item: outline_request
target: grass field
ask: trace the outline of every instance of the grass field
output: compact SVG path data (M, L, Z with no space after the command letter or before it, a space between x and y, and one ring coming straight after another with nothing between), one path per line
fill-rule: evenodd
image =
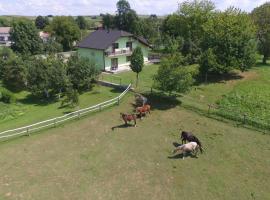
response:
M269 80L270 74L270 66L261 66L254 71L258 74L254 79L247 82L243 82L235 86L233 90L222 98L218 103L221 108L220 114L225 116L228 114L225 110L230 110L234 111L234 110L240 113L244 113L248 116L250 120L253 120L263 124L269 124L270 128L270 78Z
M139 73L139 82L137 90L143 91L146 90L150 91L150 89L152 86L152 79L153 75L157 72L159 65L153 64L149 65L145 65L141 73ZM114 75L110 74L102 74L100 78L103 80L119 84L121 80L121 84L127 85L130 83L132 83L134 87L135 86L136 80L136 73L135 73L131 71L127 71L129 72L125 72Z
M200 116L195 113L182 109L177 101L169 102L159 98L151 99L154 110L151 115L138 123L138 127L132 127L124 128L119 117L119 112L126 112L132 110L133 97L127 97L121 105L81 120L28 137L24 137L0 144L0 161L1 165L0 178L0 199L58 199L141 199L149 200L172 199L200 199L204 200L214 199L225 200L232 199L239 200L256 199L265 200L269 199L270 170L269 149L270 140L269 135L265 135L245 129L239 128ZM178 157L172 157L171 152L174 148L171 142L179 142L179 129L194 131L204 144L206 151L198 159L190 157L183 160ZM117 127L112 131L113 126Z
M30 96L29 97L30 93L26 92L22 92L15 94L17 100L17 104L5 104L0 102L0 132L5 130L23 126L32 124L40 121L45 120L66 114L66 113L71 112L77 109L82 108L88 107L113 98L119 95L121 92L108 87L100 86L96 85L92 91L83 93L79 98L79 108L61 107L61 101L55 101L51 102L41 101L40 99L36 99Z
M215 115L243 122L244 113L247 117L246 123L258 128L266 129L270 129L270 83L270 67L267 65L258 64L257 67L253 68L249 71L245 72L241 72L237 71L222 79L210 82L206 84L202 83L192 87L191 91L183 95L178 98L182 103L185 108L194 110L208 114L208 104L218 104L219 109L214 109L211 113ZM149 65L144 67L143 71L140 74L139 85L135 90L139 92L150 92L153 82L152 77L157 72L159 65ZM102 79L112 82L120 83L120 79L122 84L135 83L136 75L134 72L129 71L115 75L106 74L102 75Z
M239 77L231 80L196 86L186 95L174 99L159 96L154 93L148 97L153 109L150 116L138 121L138 127L124 127L119 115L120 112L132 112L134 98L132 94L126 96L120 106L110 108L94 115L70 122L59 127L40 132L36 134L0 143L0 162L1 166L0 175L0 199L24 199L28 200L35 199L115 199L158 200L191 199L214 200L269 200L270 170L270 135L235 126L231 123L225 123L205 117L185 108L206 109L205 104L218 101L238 88L242 88L250 81L259 81L261 72L269 69L264 67L241 73ZM205 154L199 154L197 158L190 156L183 160L178 156L173 156L170 152L174 149L173 142L179 142L179 130L186 130L194 132L201 140L205 149ZM151 76L157 69L157 65L152 65L145 67L141 75L140 84L138 89L143 91L146 86L151 86ZM136 77L133 72L118 74L127 82Z

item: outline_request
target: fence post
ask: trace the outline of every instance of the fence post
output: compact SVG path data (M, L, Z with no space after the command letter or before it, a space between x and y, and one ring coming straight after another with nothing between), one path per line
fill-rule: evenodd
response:
M56 127L56 117L54 120L54 127Z
M78 118L80 118L80 112L78 110Z
M27 135L30 136L29 129L29 127L27 127L26 132L27 130Z
M210 114L211 104L208 104L208 114Z
M245 114L243 115L244 119L243 117L243 123L246 124L247 116L247 114Z
M100 104L99 106L99 110L100 112L102 108Z
M120 98L118 96L117 101L117 105L120 105Z

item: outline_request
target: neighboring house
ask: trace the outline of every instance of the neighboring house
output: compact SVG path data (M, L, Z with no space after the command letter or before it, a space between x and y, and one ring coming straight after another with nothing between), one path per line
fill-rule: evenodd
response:
M46 32L40 31L39 34L40 37L44 43L48 42L49 39L51 35L49 35L51 34Z
M78 44L78 52L79 56L86 57L92 60L94 60L97 66L100 70L107 71L115 72L116 71L120 71L129 69L130 61L130 57L135 47L140 46L142 50L145 62L148 62L148 53L150 46L146 40L140 37L138 37L130 33L124 31L116 30L96 30Z
M0 27L0 46L11 46L10 33L11 27Z

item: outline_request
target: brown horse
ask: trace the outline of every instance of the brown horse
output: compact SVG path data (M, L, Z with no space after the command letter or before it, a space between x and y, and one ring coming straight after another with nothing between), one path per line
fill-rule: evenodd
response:
M124 120L126 126L127 124L127 122L134 121L134 127L136 127L136 115L134 114L128 114L120 113L121 118Z
M141 107L137 107L136 109L136 113L138 113L141 118L144 113L146 116L146 112L147 113L151 114L150 113L151 106L147 104Z

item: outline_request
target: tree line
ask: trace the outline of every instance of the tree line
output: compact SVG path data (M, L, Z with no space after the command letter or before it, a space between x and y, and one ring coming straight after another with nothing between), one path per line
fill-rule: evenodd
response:
M7 48L0 49L0 78L4 86L10 90L16 92L24 90L28 90L34 96L44 99L48 99L58 97L67 96L71 93L76 93L91 89L93 83L99 73L95 65L95 63L88 59L83 57L81 58L76 54L72 55L66 62L61 56L52 55L47 57L39 56L32 56L28 57L16 55L11 49Z
M216 78L230 73L234 70L238 70L245 71L255 65L258 52L263 55L263 62L265 64L270 54L270 23L269 19L270 15L270 4L266 3L259 7L254 9L250 14L233 7L229 7L224 11L217 10L214 3L208 0L195 0L193 1L186 1L180 4L176 12L166 17L163 22L161 27L162 35L162 42L163 46L162 50L167 56L161 63L160 69L154 78L156 88L169 92L173 91L182 92L186 92L195 81L208 81L210 76ZM198 70L189 70L186 66L198 64Z

